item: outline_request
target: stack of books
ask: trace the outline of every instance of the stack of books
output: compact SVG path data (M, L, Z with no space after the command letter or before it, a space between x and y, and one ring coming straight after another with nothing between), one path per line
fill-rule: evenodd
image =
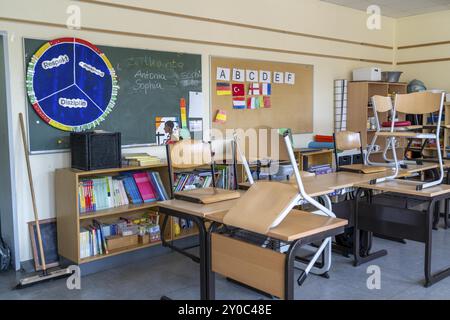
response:
M93 256L107 254L109 253L108 244L107 240L113 237L123 237L138 234L142 236L148 233L152 238L152 242L161 240L160 239L159 219L152 219L155 217L145 217L145 214L142 218L132 220L125 218L121 218L116 221L109 223L104 223L97 220L93 219L91 224L80 228L80 257L81 259Z
M160 158L150 155L146 153L130 153L128 154L124 154L122 158L122 165L125 166L145 166L161 164L162 162Z
M308 172L315 173L315 175L319 175L328 174L333 172L333 170L330 164L326 164L322 165L317 165L311 166L308 170Z
M92 224L86 227L80 227L80 258L86 258L92 256L104 254L109 254L106 241L106 237L113 235L115 235L119 233L120 224L126 225L126 222L122 221L115 224L104 224L94 219Z
M218 173L218 177L216 179L216 187L231 190L235 189L235 185L234 187L235 182L234 175L233 166L223 165L216 165L214 170Z
M110 176L84 179L80 180L78 187L78 195L80 214L102 210L130 204L148 203L151 202L168 200L169 197L165 189L158 172L150 171L144 171L142 172L125 172L118 176Z
M188 172L176 173L173 187L173 191L178 192L178 191L189 190L193 189L210 187L212 184L212 175L210 171L195 171L193 172Z
M181 172L175 173L174 185L173 186L173 191L177 192L179 191L210 187L212 186L212 176L211 171L207 170L196 170L189 172ZM222 165L217 165L215 168L215 180L217 188L230 189L234 189L234 174L232 166Z

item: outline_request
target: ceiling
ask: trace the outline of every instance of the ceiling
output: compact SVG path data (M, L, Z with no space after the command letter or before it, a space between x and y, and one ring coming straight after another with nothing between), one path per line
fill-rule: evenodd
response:
M445 10L450 10L450 0L320 0L322 1L360 10L367 11L368 6L376 4L380 6L382 15L395 18L405 17L433 12Z

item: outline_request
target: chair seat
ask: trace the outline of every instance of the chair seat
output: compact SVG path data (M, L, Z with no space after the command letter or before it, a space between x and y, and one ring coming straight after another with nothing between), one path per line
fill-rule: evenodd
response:
M406 131L397 131L395 132L376 132L376 136L393 137L407 138L428 139L436 139L436 134L432 133L425 133Z

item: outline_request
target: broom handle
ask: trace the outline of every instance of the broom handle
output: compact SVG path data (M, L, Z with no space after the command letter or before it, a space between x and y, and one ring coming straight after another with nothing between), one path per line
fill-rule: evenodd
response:
M31 193L33 209L36 226L37 235L39 248L41 259L41 265L44 272L46 271L46 261L43 246L40 228L37 208L33 181L29 156L28 149L28 144L25 132L25 127L24 123L23 114L19 113L20 122L22 138L27 167L29 181Z

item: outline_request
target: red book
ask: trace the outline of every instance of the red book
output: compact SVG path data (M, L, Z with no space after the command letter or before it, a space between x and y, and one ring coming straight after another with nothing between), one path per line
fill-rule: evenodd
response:
M134 173L133 176L142 198L144 202L152 202L157 200L157 195L149 179L148 175L144 172L139 172L141 173Z
M333 136L321 135L316 135L315 137L315 141L318 142L333 142Z
M394 127L400 127L411 126L411 122L409 121L397 121L395 122L394 123ZM382 127L390 127L392 126L392 122L388 121L382 123Z

